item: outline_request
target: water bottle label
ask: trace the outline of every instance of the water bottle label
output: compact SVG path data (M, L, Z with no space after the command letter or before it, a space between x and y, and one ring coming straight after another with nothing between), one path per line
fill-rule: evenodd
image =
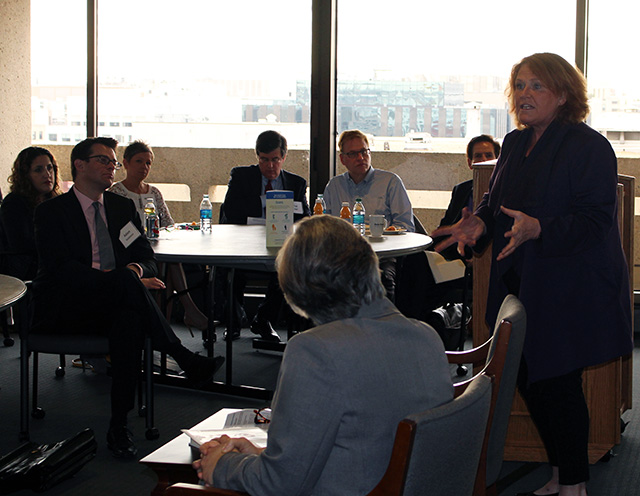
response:
M355 214L354 212L353 217L353 223L356 224L363 224L364 222L364 215L360 214Z
M211 219L212 217L212 210L208 209L204 209L200 210L200 217L202 218Z

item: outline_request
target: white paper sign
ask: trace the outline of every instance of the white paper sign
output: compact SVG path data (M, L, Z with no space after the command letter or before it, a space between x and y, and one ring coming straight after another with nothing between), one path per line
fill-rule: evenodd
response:
M132 221L129 221L120 231L119 239L123 246L127 248L141 235L140 231L136 228Z
M293 229L294 211L293 192L282 190L272 190L267 192L266 199L266 217L265 221L266 227L266 247L281 247Z

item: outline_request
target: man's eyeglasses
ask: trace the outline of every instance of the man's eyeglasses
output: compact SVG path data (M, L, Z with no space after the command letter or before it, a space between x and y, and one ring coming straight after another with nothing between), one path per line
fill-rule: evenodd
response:
M258 157L259 163L263 165L268 165L266 164L272 163L275 165L277 165L281 163L283 159L281 158L283 157L275 157L271 158L265 157Z
M368 156L369 154L370 156L370 149L368 148L363 148L363 149L356 151L347 152L341 154L346 156L350 159L353 159L358 158L362 154L363 158Z
M116 160L112 159L105 155L93 155L83 160L88 161L92 159L96 159L99 163L105 166L107 166L111 164L113 164L115 169L117 170L121 168L122 164Z

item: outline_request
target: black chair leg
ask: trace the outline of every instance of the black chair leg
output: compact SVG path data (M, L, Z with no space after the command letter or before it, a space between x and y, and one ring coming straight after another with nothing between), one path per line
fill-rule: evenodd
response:
M39 355L37 352L33 352L33 368L32 391L32 407L31 416L36 419L44 418L45 412L42 408L38 407L38 400L37 396L38 392L38 375Z
M64 377L66 372L65 368L66 366L66 358L65 354L60 354L59 359L59 366L56 370L55 373L56 377Z
M151 338L146 338L145 342L144 355L145 390L146 394L146 407L145 416L146 430L145 435L148 440L154 440L159 438L159 431L154 425L154 407L153 374L153 348Z
M14 345L14 340L10 336L8 319L10 318L11 312L11 308L0 313L1 325L3 333L4 338L3 343L5 347L9 347Z
M29 376L28 372L29 368L29 355L26 335L21 341L20 366L20 424L19 441L29 441Z

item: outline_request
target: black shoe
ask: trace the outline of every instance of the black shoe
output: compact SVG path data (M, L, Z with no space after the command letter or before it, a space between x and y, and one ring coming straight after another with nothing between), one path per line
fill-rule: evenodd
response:
M136 457L137 453L137 448L133 442L131 433L126 426L120 426L116 427L110 427L107 434L107 447L111 450L114 457L128 459L132 459Z
M236 340L240 338L240 329L236 329L231 332L232 340ZM224 340L226 341L228 337L230 331L227 328L224 333Z
M225 360L225 358L221 356L210 358L195 354L193 354L183 368L184 372L194 388L199 389L208 383L212 382L214 374L221 368Z
M266 320L261 321L256 319L254 319L250 327L251 331L255 334L260 335L262 339L275 342L280 342L280 337L273 328L270 322Z

